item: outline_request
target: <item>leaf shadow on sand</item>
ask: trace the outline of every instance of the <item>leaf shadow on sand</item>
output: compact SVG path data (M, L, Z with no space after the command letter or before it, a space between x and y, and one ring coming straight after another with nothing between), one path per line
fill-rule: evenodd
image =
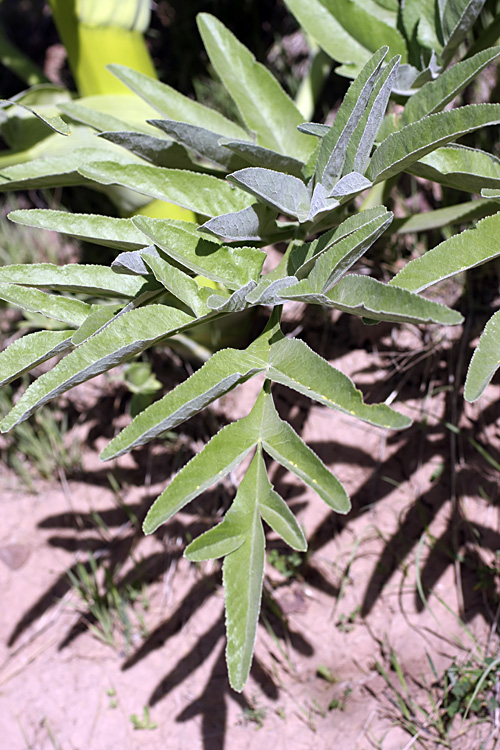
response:
M386 438L392 449L388 458L379 462L360 446L350 448L335 440L308 442L325 463L339 462L374 470L352 496L352 511L346 517L331 513L309 534L309 554L299 573L304 583L335 598L340 593L336 583L314 564L314 554L337 536L348 523L362 515L374 504L389 496L395 485L407 481L422 463L439 460L443 466L442 477L403 514L396 534L386 540L364 592L361 616L366 617L400 565L415 549L432 520L450 499L452 488L446 484L446 477L454 476L454 482L468 484L475 482L472 460L486 477L488 465L469 440L481 442L482 429L500 417L500 404L493 403L482 410L480 418L459 433L464 456L458 470L450 444L450 430L445 425L460 417L459 408L450 391L442 401L442 410L432 426L418 421L407 431ZM79 554L86 571L90 570L90 555L115 576L118 591L132 584L148 585L161 580L167 566L178 563L187 541L216 523L232 501L234 490L226 485L219 486L188 506L183 513L156 533L164 548L138 558L142 538L141 523L155 496L146 496L138 503L98 511L105 533L97 527L94 515L72 512L46 517L39 527L55 533L47 539L50 546ZM188 678L209 658L213 659L210 676L195 698L175 717L181 723L201 714L205 750L222 750L225 745L228 700L235 700L242 710L253 708L247 696L235 694L229 687L224 660L224 624L222 615L198 637L196 642L159 681L146 699L150 707L159 703ZM465 523L457 505L441 538L437 540L421 569L422 590L428 597L444 572L456 562L457 544L466 548L460 564L464 609L459 615L466 621L477 611L478 583L481 572L477 551L466 544L470 535L481 535L481 543L491 550L499 547L500 535L489 529ZM150 632L134 652L125 656L122 668L127 671L154 652L167 646L189 621L193 621L209 599L220 608L220 567L209 574L200 573L175 609ZM305 634L295 632L280 607L277 590L291 585L287 580L275 586L266 586L262 614L271 625L276 641L301 654L311 656L315 653ZM146 448L133 453L138 470L121 469L121 480L130 486L143 480L146 464L159 482L167 479L193 452L187 440L183 442L181 455L157 453L151 461ZM72 588L68 573L77 574L77 562L64 571L17 622L8 641L12 647L31 624L55 605ZM446 384L447 369L418 356L407 368L400 396L403 401L417 398L432 370L434 389ZM275 393L279 413L300 433L308 418L311 404L308 399L276 386ZM288 483L286 473L279 467L272 467L272 483L296 513L301 508L300 489ZM277 700L280 689L257 653L251 672L263 693L271 700ZM89 608L84 607L59 644L62 650L96 621ZM397 373L391 378L381 376L366 400L383 400L397 384ZM192 438L216 431L190 421L184 433ZM459 338L450 345L447 355L452 364L459 356L465 340ZM88 483L106 485L108 468L89 474ZM323 354L330 357L329 342L322 336ZM279 543L271 539L267 549L283 550ZM137 559L131 569L125 565L132 555ZM416 590L416 608L425 606ZM486 482L488 491L495 497L493 482ZM377 349L383 354L381 342Z

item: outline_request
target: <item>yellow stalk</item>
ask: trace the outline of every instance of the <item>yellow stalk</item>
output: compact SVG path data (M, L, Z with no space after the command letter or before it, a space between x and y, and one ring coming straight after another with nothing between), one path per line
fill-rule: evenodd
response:
M49 0L58 31L66 48L69 62L79 94L83 96L114 93L130 93L128 89L105 69L107 64L112 63L125 64L149 76L156 77L156 73L144 40L143 34L149 23L149 4L144 0Z

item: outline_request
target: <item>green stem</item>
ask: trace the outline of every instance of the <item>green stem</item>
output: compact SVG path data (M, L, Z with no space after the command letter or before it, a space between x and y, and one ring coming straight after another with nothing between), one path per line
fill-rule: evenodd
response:
M332 60L313 40L308 40L312 53L312 60L307 74L303 79L301 83L295 100L298 109L306 120L310 120L313 116L318 101L327 78L331 70L332 64Z
M3 30L0 28L0 63L9 69L14 73L29 86L33 86L50 82L41 69L36 65L7 38Z

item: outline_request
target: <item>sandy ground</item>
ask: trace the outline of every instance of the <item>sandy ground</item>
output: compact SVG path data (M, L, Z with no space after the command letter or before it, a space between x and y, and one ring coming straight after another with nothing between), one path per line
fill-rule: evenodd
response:
M340 478L352 496L352 513L340 518L281 471L274 470L270 478L298 516L309 540L309 554L289 578L268 564L261 621L251 676L241 696L229 689L224 662L223 596L218 563L191 565L181 555L188 539L216 522L231 495L231 482L214 490L151 537L144 539L137 524L170 476L218 424L248 410L255 383L225 397L211 416L192 421L177 443L145 449L108 465L98 464L98 451L105 443L90 418L108 419L100 399L111 383L80 387L75 393L91 417L70 436L81 443L83 474L67 481L62 471L52 482L37 482L37 495L28 493L18 478L4 467L1 478L0 585L0 723L5 750L136 750L237 750L245 748L362 750L373 747L388 750L438 746L435 722L425 683L437 701L443 695L442 676L451 663L498 652L495 612L498 598L497 551L499 547L498 474L469 440L476 440L499 460L498 386L493 386L476 406L464 405L450 394L446 358L459 344L450 338L437 361L415 328L382 332L368 343L373 354L340 345L334 364L354 378L372 401L398 396L393 404L416 419L413 427L401 434L387 433L312 404L281 388L275 392L277 407ZM97 622L68 578L68 570L77 575L79 562L88 568L91 555L103 576L107 567L114 583L101 589L115 592L119 603L110 645L96 637ZM494 714L480 723L455 721L449 731L452 748L493 748L497 730ZM395 691L391 690L376 664L382 666L395 688L403 690L390 656L402 669L411 700L432 713L429 721L419 712L415 732L403 730ZM268 549L288 553L270 534ZM328 337L315 345L331 358ZM357 326L348 330L354 340L365 335ZM444 426L455 416L459 435ZM107 473L112 472L120 487L111 489ZM134 728L133 715L143 721L143 728ZM131 603L132 585L138 597Z

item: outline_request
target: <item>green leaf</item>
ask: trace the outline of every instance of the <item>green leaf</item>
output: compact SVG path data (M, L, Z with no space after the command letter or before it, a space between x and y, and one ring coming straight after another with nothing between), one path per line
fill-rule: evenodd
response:
M225 349L217 352L199 369L165 396L143 411L108 444L101 454L101 459L106 460L117 457L143 444L180 424L229 391L239 384L265 369L265 363L243 351L232 349Z
M397 73L392 93L407 97L413 95L415 89L419 84L419 70L415 67L409 64L400 64ZM394 127L397 118L396 113L393 112L386 116L378 134L378 140L381 141L391 132L398 128Z
M67 291L87 294L95 296L102 294L107 297L118 297L131 298L144 291L145 283L143 279L135 277L115 274L108 266L70 264L63 266L59 266L47 263L24 265L10 265L0 267L0 283L8 282L29 287L49 288L53 291Z
M213 294L213 290L207 287L200 287L196 280L186 274L167 261L160 257L158 253L150 254L147 249L140 254L146 264L153 272L156 279L169 291L192 310L196 317L198 317L208 314L210 310L207 305L207 298Z
M352 196L357 193L361 192L372 186L372 183L361 174L355 171L347 174L338 181L332 191L331 196L339 200L347 196Z
M299 392L324 405L372 424L391 429L404 429L410 426L411 420L383 404L368 405L363 402L362 394L348 377L332 366L300 340L285 338L272 345L270 353L270 365L266 374L271 381L279 383Z
M411 165L408 171L413 174L456 189L479 194L483 188L500 188L500 159L491 154L475 149L456 144L452 144L427 155L417 162Z
M400 234L412 232L423 232L432 230L455 224L461 224L475 220L479 220L497 211L495 206L487 199L481 200L479 199L442 208L418 214L402 219L395 219L392 226L392 230Z
M331 508L339 513L347 513L350 509L350 501L344 488L337 478L330 472L314 452L304 443L291 426L279 418L275 408L269 390L264 395L262 422L260 428L260 433L263 449L273 458L303 481L307 485Z
M258 241L266 239L280 232L276 224L276 212L266 205L256 204L238 212L224 214L213 218L203 224L199 229L229 241L235 240L242 241Z
M443 5L444 7L441 19L442 30L446 43L443 53L449 52L451 54L466 36L484 6L485 0L448 0Z
M249 282L239 289L233 292L229 297L223 296L219 294L211 295L208 300L208 306L210 308L218 313L223 313L223 314L240 312L248 307L247 295L255 289L257 285L255 281L251 280Z
M229 149L220 144L222 135L197 125L169 120L150 120L150 122L184 147L194 152L199 156L228 171L233 171L246 165L246 160L241 159Z
M92 161L101 159L107 161L110 157L109 149L87 148L75 148L73 151L59 155L52 155L40 158L34 158L26 163L19 164L1 169L0 176L0 190L4 191L60 187L85 183L78 171L79 167L87 164Z
M144 521L143 530L145 534L150 534L184 507L192 500L232 471L255 446L256 442L255 430L251 426L252 413L246 417L224 427L175 475L167 487L152 505Z
M303 221L307 220L317 224L321 219L325 219L327 217L331 217L336 208L340 205L339 201L334 198L329 198L324 186L320 183L316 183L313 192L310 203L310 208L309 215Z
M81 301L67 297L47 294L39 290L15 284L0 282L0 299L30 312L36 312L75 327L80 326L90 312L90 306Z
M350 35L362 44L364 48L371 52L375 52L382 46L387 45L391 56L401 55L402 61L406 63L406 46L404 38L398 30L384 20L387 16L380 11L370 12L370 7L368 3L354 2L350 0L322 0L323 3ZM335 55L331 55L336 59Z
M469 365L465 384L464 395L465 399L470 402L476 401L482 394L492 379L494 375L500 366L500 311L498 311L489 320L479 340L478 346Z
M255 486L257 496L259 512L266 523L294 549L304 552L307 548L307 543L301 528L285 501L276 493L268 479L261 451L258 451L252 463L258 462ZM240 547L245 539L244 516L239 510L237 504L233 504L221 523L204 533L189 544L185 551L184 556L189 560L195 562L222 557L234 551Z
M379 75L377 80L368 105L350 140L346 153L346 158L343 170L344 174L353 171L364 175L369 162L371 153L380 127L384 118L390 95L394 85L400 59L398 56L389 61Z
M307 279L312 288L319 293L326 293L352 266L358 260L364 255L371 246L391 224L393 216L391 212L384 211L365 223L321 253L316 255L317 259ZM298 269L297 276L302 277L302 269ZM355 222L351 222L351 226L355 226Z
M280 419L273 404L269 383L266 384L248 416L222 428L204 447L199 453L178 472L164 491L153 504L144 522L144 533L151 533L192 500L235 468L256 445L260 444L269 455L295 474L315 491L330 507L339 512L347 512L350 506L348 496L340 483L286 422Z
M112 107L106 108L111 111L101 111L91 106L85 105L95 103L102 106L102 100L109 101L107 96L101 95L97 97L89 97L59 105L60 110L75 120L99 131L123 131L136 130L151 133L153 129L146 124L146 119L155 113L136 96L111 96L112 105L118 105L125 100L130 100L126 120L110 113L113 111ZM137 113L132 117L127 117L128 113L133 114L133 106L144 112L144 117L137 117Z
M346 275L327 295L314 292L305 279L296 287L283 293L282 297L322 305L374 320L415 323L439 323L445 325L455 325L461 323L463 319L459 313L439 303L428 300L401 288L384 284L372 278L359 275ZM396 288L398 293L394 294Z
M448 239L418 258L409 262L389 283L394 286L415 291L421 291L437 282L484 263L500 255L500 213L480 220L475 228L464 231Z
M468 84L472 82L485 67L498 57L500 53L500 47L492 47L454 65L443 73L436 79L425 84L410 97L403 110L403 123L408 124L419 120L426 116L439 112L457 96Z
M77 214L47 209L12 210L7 217L16 223L38 228L61 232L77 238L100 244L104 246L127 250L144 247L144 236L134 225L131 219L122 219L90 214Z
M349 65L349 75L353 78L366 62L370 55L369 50L344 28L322 0L285 0L287 6L293 14L302 28L318 43L321 48L335 60Z
M295 284L297 278L293 276L289 277L279 278L274 281L265 276L258 285L246 295L246 301L253 305L281 305L284 301L281 297L281 291Z
M284 274L295 275L300 279L308 275L319 257L336 243L366 226L377 219L384 221L392 215L381 205L374 208L358 212L349 217L338 226L323 234L311 243L290 246L276 270L268 274L268 278L275 278L283 276ZM342 249L334 263L341 260L344 256ZM349 251L353 249L350 245Z
M366 174L369 179L375 182L379 182L405 170L413 163L438 147L447 143L463 135L483 127L500 123L500 104L479 104L465 106L455 110L440 112L429 116L420 121L408 125L401 130L388 136L377 148L372 158Z
M0 386L4 386L40 364L65 351L72 346L71 337L74 331L41 331L32 334L28 334L16 340L0 353Z
M429 8L431 12L431 20L434 16L434 0L406 0L401 9L401 23L406 37L412 47L417 43L417 30L419 22L425 15L429 15Z
M152 345L175 333L193 321L193 318L178 310L161 305L148 305L150 306L128 312L117 318L103 330L86 341L62 360L50 371L40 376L25 392L0 425L1 431L8 431L17 424L29 418L36 409L75 386L92 378L112 368ZM43 293L30 289L28 294L33 295Z
M101 305L94 305L92 311L82 324L72 336L72 345L77 346L106 326L117 314L123 310L122 306L112 305Z
M416 4L417 21L416 30L413 34L408 34L408 38L410 42L416 42L416 55L419 59L416 63L420 62L419 67L422 67L422 57L427 58L429 57L423 53L422 47L431 53L431 60L429 63L429 69L433 66L439 69L433 73L433 77L436 77L436 73L440 72L436 56L441 54L443 48L441 26L437 11L437 7L438 3L434 0L420 0Z
M59 109L68 114L74 119L90 126L98 131L125 130L131 130L143 132L152 132L152 128L146 124L146 120L156 115L156 110L147 104L143 98L131 93L124 93L120 94L101 94L85 97L80 97L77 101L65 102L59 105Z
M251 167L237 171L227 177L231 182L242 187L253 195L261 199L268 205L286 214L297 218L301 221L306 221L309 215L310 200L307 188L302 180L284 173L262 168Z
M104 185L119 184L153 198L167 201L207 216L215 216L232 211L237 211L250 205L254 201L249 195L212 176L199 173L168 169L143 164L121 164L116 162L103 160L80 167L79 171L82 176Z
M194 171L203 171L201 167L194 163L188 155L184 147L170 140L140 133L130 132L101 132L98 137L123 148L156 166L174 169L182 169Z
M268 487L267 494L263 492L258 496L259 510L262 517L273 530L277 534L290 546L294 549L303 552L307 550L307 543L302 530L288 506L278 493L274 491L268 479L267 481Z
M219 144L229 149L252 166L259 167L263 167L277 171L283 172L301 178L303 177L304 162L291 156L284 155L247 141L238 141L225 138L220 138Z
M265 539L259 512L258 498L262 491L263 477L267 480L264 463L260 451L258 451L241 483L230 513L238 514L238 522L245 532L245 542L237 549L226 557L223 564L223 583L225 591L226 626L227 635L226 658L231 687L238 692L242 691L248 677L252 660L261 602L265 560Z
M254 57L221 22L209 14L203 12L197 16L199 30L212 65L236 104L247 127L257 134L257 144L273 150L306 161L314 146L314 142L305 134L298 132L297 127L303 120L301 113L269 71L262 65L256 62Z
M114 75L139 96L146 101L155 109L168 119L199 125L201 121L208 129L222 134L230 138L245 139L249 136L244 129L226 118L218 112L203 105L181 94L171 87L143 74L125 66L114 64L106 66Z
M174 226L161 220L144 217L137 217L133 220L136 226L171 258L196 274L204 276L212 280L223 284L231 289L239 289L250 280L258 278L266 255L258 249L246 247L227 247L200 235L196 236L185 230Z
M140 251L136 250L128 252L122 252L112 261L111 266L112 271L118 274L137 276L151 276L151 269L146 264L143 259ZM149 249L151 253L156 252L158 255L158 252L154 246L150 246L143 249Z
M333 307L344 311L362 315L373 320L388 320L396 322L421 323L438 323L444 325L456 325L462 322L463 318L460 313L441 304L424 298L414 294L393 294L394 287L389 286L369 277L356 275L347 275L327 295ZM398 292L407 292L399 288Z
M398 13L399 9L399 0L375 0L376 4L381 7L386 9L396 14Z
M383 47L371 57L349 89L343 100L332 126L322 139L315 170L316 177L324 186L327 191L331 190L342 173L346 156L347 149L351 138L364 113L369 101L381 69L385 57L387 53L387 47Z
M185 548L184 556L191 562L197 562L224 557L239 548L245 541L247 529L242 529L239 524L231 523L230 515L232 507L223 521L213 528L198 537Z
M328 133L330 129L329 125L319 123L311 122L305 122L298 126L299 131L311 135L315 136L320 139L324 137Z
M365 4L361 5L350 0L286 0L286 4L301 25L333 59L348 64L342 67L341 74L354 77L367 61L370 55L383 45L389 46L391 56L401 54L404 62L406 58L406 49L404 39L394 27L386 22L386 17L380 13L371 13Z
M31 107L21 103L7 99L0 98L0 103L19 107L28 112L34 115L48 126L52 130L61 135L68 136L71 132L71 130L66 122L65 122L58 116L47 116L43 114ZM0 109L4 109L6 107L0 107Z
M325 405L377 425L394 429L403 429L409 425L409 420L386 406L363 404L361 394L347 377L331 366L301 342L285 339L271 347L269 363L257 353L257 342L245 352L229 349L217 352L187 380L136 417L104 450L101 456L103 460L119 456L175 427L236 386L265 369L270 379L294 389Z

